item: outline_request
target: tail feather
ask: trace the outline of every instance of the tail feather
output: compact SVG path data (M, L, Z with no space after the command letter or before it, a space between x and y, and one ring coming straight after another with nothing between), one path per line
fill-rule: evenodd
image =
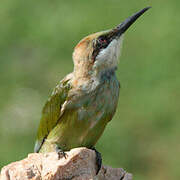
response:
M37 153L38 153L42 145L43 141L36 140L34 148L34 152Z

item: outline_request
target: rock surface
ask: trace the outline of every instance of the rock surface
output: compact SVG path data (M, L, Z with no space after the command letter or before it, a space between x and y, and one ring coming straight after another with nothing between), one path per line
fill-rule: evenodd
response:
M67 158L61 157L63 158L58 159L58 155L54 152L45 154L37 153L33 153L28 155L28 157L20 161L14 162L2 168L0 178L0 180L71 180L69 179L76 180L132 180L132 175L126 172L121 168L113 168L101 165L102 167L97 176L96 173L97 169L96 164L96 156L94 151L86 148L75 148L68 152L67 152Z

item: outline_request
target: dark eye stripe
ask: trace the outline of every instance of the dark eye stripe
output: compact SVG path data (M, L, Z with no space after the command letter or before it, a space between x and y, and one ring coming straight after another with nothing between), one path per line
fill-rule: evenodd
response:
M107 47L109 43L107 38L104 36L100 36L97 40L97 46L101 48L106 48Z
M98 39L99 43L107 43L107 39L104 37L99 37Z
M96 58L96 57L99 53L101 49L103 49L107 47L109 43L106 37L105 36L101 36L95 41L94 46L94 50L92 55L93 59L94 62Z
M96 41L95 39L94 46L94 50L92 56L94 62L96 58L96 57L102 49L105 49L110 43L112 39L112 38L104 36L100 36Z

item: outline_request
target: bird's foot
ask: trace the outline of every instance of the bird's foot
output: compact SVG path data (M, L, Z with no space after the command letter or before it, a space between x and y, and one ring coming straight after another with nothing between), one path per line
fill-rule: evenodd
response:
M95 151L96 155L96 161L97 169L96 176L98 174L101 168L102 164L102 158L101 153L98 152L94 146L93 148L90 148Z
M66 159L68 155L60 148L57 146L56 147L56 152L58 155L58 159L61 159L59 158L64 157Z

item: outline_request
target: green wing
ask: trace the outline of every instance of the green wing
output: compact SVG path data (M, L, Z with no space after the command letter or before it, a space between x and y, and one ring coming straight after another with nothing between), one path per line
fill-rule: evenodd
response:
M51 96L46 103L42 111L42 116L38 130L36 144L35 142L34 152L39 152L40 149L45 139L48 135L51 130L55 127L58 122L61 115L61 109L63 104L66 100L68 93L71 88L71 86L69 82L70 79L66 78L61 81L60 82L53 91L53 92Z

